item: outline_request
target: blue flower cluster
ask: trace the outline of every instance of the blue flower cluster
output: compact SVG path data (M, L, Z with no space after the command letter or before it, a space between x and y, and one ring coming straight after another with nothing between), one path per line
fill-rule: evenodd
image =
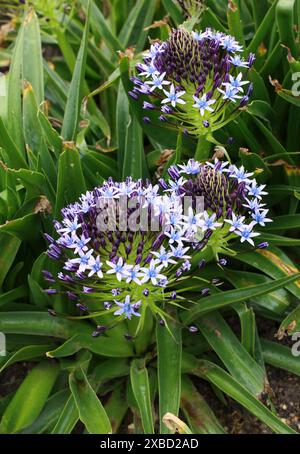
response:
M167 123L173 127L181 127L189 133L195 135L204 135L211 134L239 114L239 110L247 105L253 89L248 79L244 80L244 73L249 71L255 60L254 54L250 54L247 60L241 57L242 47L232 36L214 31L209 28L202 32L190 32L181 27L172 31L168 41L164 42L157 42L151 45L150 49L144 56L144 62L137 65L138 75L131 78L135 88L128 94L137 101L140 97L148 97L143 103L144 110L156 110L161 121ZM145 121L149 122L150 118L145 115Z
M60 269L56 277L45 269L45 279L53 285L45 291L49 294L63 293L82 310L87 310L89 297L110 313L123 318L139 317L148 307L157 315L160 311L156 302L177 299L170 287L190 274L194 255L210 247L217 258L220 253L231 254L228 244L234 239L254 245L253 239L260 234L253 230L256 225L264 226L271 220L266 217L268 212L261 200L266 193L264 185L259 185L243 167L238 168L217 160L203 164L191 159L187 164L169 167L169 180L161 179L155 186L149 182L133 181L130 177L120 184L110 179L101 186L81 196L78 202L63 209L61 222L55 221L56 239L46 235L49 242L48 256L57 261ZM111 302L107 299L110 292Z

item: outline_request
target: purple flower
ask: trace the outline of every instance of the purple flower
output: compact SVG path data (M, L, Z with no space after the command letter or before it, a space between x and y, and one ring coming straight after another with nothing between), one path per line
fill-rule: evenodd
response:
M192 159L185 164L170 166L166 177L154 185L149 182L135 181L129 177L122 182L115 182L111 177L99 187L82 195L76 203L63 208L61 221L54 224L58 239L52 238L47 251L49 256L57 262L57 276L47 270L43 270L44 277L52 286L44 292L50 295L59 293L75 303L74 307L87 312L93 300L107 311L105 317L113 319L113 313L129 319L133 316L142 317L150 310L164 320L164 303L177 304L170 300L178 298L173 286L185 282L193 272L198 261L200 267L194 271L200 275L208 257L218 257L234 255L231 244L236 240L254 245L253 238L260 235L254 230L258 223L262 228L269 220L263 199L265 186L258 186L251 174L243 167L229 166L228 162L222 162L217 159L213 162L201 163ZM201 291L202 296L206 296L211 292L208 288ZM218 263L225 267L227 259L221 258ZM189 199L189 206L185 207L185 199ZM92 312L84 317L94 317ZM161 49L157 55L164 55ZM143 326L143 318L138 326ZM174 93L180 93L180 88Z

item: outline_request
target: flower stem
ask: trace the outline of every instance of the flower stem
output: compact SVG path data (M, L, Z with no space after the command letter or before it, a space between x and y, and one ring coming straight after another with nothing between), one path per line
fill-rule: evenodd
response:
M205 161L209 158L209 154L211 149L211 142L208 141L206 136L200 136L198 140L195 156L195 160L200 161Z

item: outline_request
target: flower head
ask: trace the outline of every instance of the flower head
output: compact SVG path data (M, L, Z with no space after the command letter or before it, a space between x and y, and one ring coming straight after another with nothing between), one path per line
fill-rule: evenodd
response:
M79 201L62 209L62 221L54 224L58 238L49 237L48 256L59 263L59 270L56 276L44 270L45 279L54 286L46 291L50 294L63 294L76 303L89 307L89 302L106 304L105 309L112 314L121 315L127 318L140 315L135 308L140 301L144 307L152 302L151 308L155 311L156 303L163 299L164 288L177 277L175 269L182 265L186 259L186 252L190 248L179 249L185 240L185 231L181 227L183 216L180 197L173 194L176 189L176 181L171 189L172 194L160 190L160 186L127 178L125 182L118 183L110 179L101 186L81 197ZM177 183L178 187L185 182L183 178ZM133 304L128 303L129 295ZM119 309L115 310L116 303Z
M254 173L247 172L243 166L239 167L235 166L228 167L228 162L222 162L215 158L214 163L198 164L193 160L170 171L172 178L178 182L184 176L184 184L176 186L176 194L180 194L181 198L188 197L192 199L192 206L188 211L188 215L184 215L181 229L193 244L196 250L201 250L210 246L216 255L224 252L229 253L228 244L235 238L239 238L241 242L248 242L254 246L253 238L260 234L253 231L257 224L264 227L266 222L273 222L267 216L269 210L261 208L266 205L261 203L262 196L267 193L263 191L266 186L257 186L256 180L251 178ZM197 203L202 200L202 211L197 213ZM170 182L170 188L175 186Z
M228 167L228 163L217 160L204 164L191 159L188 163L179 166L173 165L169 170L170 180L161 179L158 186L128 178L120 184L110 179L101 186L82 196L78 202L63 209L61 222L54 223L57 234L57 240L47 235L49 243L48 256L59 264L57 275L43 269L44 277L50 287L45 290L50 295L63 295L76 303L73 308L89 312L89 302L107 317L111 317L112 327L116 315L129 320L133 317L143 317L148 307L160 320L163 315L162 305L167 301L174 305L174 285L183 279L188 278L194 267L193 258L197 258L196 268L201 259L201 251L209 247L218 261L219 254L229 255L234 253L229 247L234 239L254 245L254 239L260 234L255 231L256 226L264 227L266 223L271 221L262 201L264 186L258 186L252 175L242 167Z
M173 29L167 42L153 44L144 57L144 62L137 64L138 76L131 79L135 86L131 93L135 93L138 97L142 94L150 95L151 103L158 112L158 117L164 122L168 122L177 127L181 127L189 133L196 136L211 134L239 115L239 109L246 106L252 91L252 84L245 78L245 74L253 64L254 60L252 53L248 60L243 60L239 54L243 49L233 37L213 30L209 28L201 32L190 32L184 29ZM187 3L183 0L182 5ZM148 89L144 89L145 84Z

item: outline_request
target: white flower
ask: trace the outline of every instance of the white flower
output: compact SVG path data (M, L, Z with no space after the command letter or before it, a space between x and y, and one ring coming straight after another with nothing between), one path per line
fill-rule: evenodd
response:
M214 38L214 34L211 28L207 28L204 32L197 32L193 31L192 34L195 40L200 41L206 38L210 39Z
M156 266L156 263L154 259L150 261L149 267L145 267L141 268L141 272L143 273L142 281L142 284L147 282L151 279L152 284L156 286L158 285L158 281L164 279L166 279L164 275L160 274L160 272L163 267L163 265Z
M112 268L106 272L108 273L106 274L116 274L117 279L119 282L121 281L123 277L128 277L128 273L130 270L130 266L125 264L123 258L120 257L117 263L112 262L110 261L106 261L107 265Z
M237 99L241 99L242 97L237 94L237 90L232 88L231 86L227 86L225 90L225 91L218 88L218 91L223 94L223 99L231 101L235 103Z
M135 183L133 182L121 182L118 189L119 191L119 195L130 196L133 192L135 189Z
M165 220L165 225L168 226L174 226L172 227L180 226L182 223L182 206L179 207L168 213L166 213Z
M201 116L203 116L205 115L205 111L212 112L213 112L213 110L210 106L214 104L217 101L212 99L210 100L207 99L207 94L202 94L204 95L200 98L194 95L193 98L195 102L196 103L192 106L201 110L200 111Z
M62 221L65 227L60 228L58 231L58 233L63 234L67 234L69 233L74 234L81 226L80 222L79 224L78 221L78 216L76 215L73 220L66 218Z
M195 159L190 159L186 165L181 165L177 166L181 169L180 172L180 173L184 173L188 175L194 175L199 173L201 165L200 162L193 160Z
M164 85L169 85L170 83L169 81L165 81L164 78L166 74L165 72L160 75L156 75L156 74L153 75L153 79L150 81L146 81L145 83L153 86L150 88L150 92L152 92L157 88L162 90Z
M124 313L125 318L131 319L132 315L139 317L141 316L141 314L137 312L137 308L141 305L141 301L131 304L130 301L130 295L126 295L124 303L121 303L115 300L115 303L121 308L114 312L114 315L123 315Z
M229 223L231 226L229 230L230 232L234 232L236 230L243 228L245 219L245 216L236 216L233 212L232 214L232 220L226 219L225 218L225 222Z
M222 225L221 223L215 222L216 217L216 213L212 214L210 217L206 210L203 214L203 218L201 222L201 227L203 232L205 232L209 229L210 230L214 230Z
M243 74L241 73L240 72L236 78L235 78L231 75L229 75L229 82L226 82L222 84L227 87L230 91L230 89L237 92L242 92L243 94L243 85L249 84L249 81L242 81Z
M152 60L158 56L156 55L163 53L164 51L164 45L157 43L153 44L152 44L149 50L144 54L144 58L147 59L152 59Z
M197 233L199 227L202 227L203 223L203 213L196 214L195 215L192 207L189 207L188 214L188 216L183 216L183 218L185 222L184 226L188 231L193 233Z
M250 200L246 198L245 199L247 202L247 204L243 204L244 207L248 208L252 211L255 211L260 209L266 205L267 204L264 204L260 203L258 199L256 199Z
M254 241L251 239L258 236L261 234L252 231L254 223L251 223L251 224L247 226L245 225L240 229L242 230L237 230L235 233L241 237L241 242L244 243L245 241L249 242L253 247L254 245Z
M179 229L176 229L172 227L170 232L165 232L165 234L168 238L169 236L169 244L172 244L176 242L178 245L182 245L184 240L185 242L186 240L186 238L184 236L184 231Z
M202 40L204 36L203 37L203 33L200 32L200 33L193 31L192 34L193 38L197 41L201 41Z
M262 196L268 194L267 192L263 191L266 186L267 185L260 185L259 187L256 180L253 180L251 185L247 185L246 188L249 192L248 191L248 195L258 198L258 199L262 199Z
M269 211L268 209L260 211L256 209L254 213L252 213L252 218L253 218L255 223L265 227L265 223L273 222L271 219L267 218L266 217Z
M206 162L206 166L207 165L212 168L215 169L217 168L218 172L223 173L229 172L229 170L227 167L229 163L228 161L224 162L221 161L217 158L215 158L214 163L208 162Z
M223 38L222 43L222 47L228 51L233 53L236 52L241 52L243 51L243 47L239 45L239 44L232 36L228 35L224 35Z
M104 199L110 199L117 198L119 195L118 188L117 188L113 186L105 185L101 188L99 188L99 191L101 195Z
M87 251L89 247L85 246L91 241L91 238L85 238L85 236L81 234L81 238L78 238L77 235L74 235L73 240L74 238L74 242L70 245L68 247L72 249L74 249L74 253L77 254L81 251Z
M146 78L151 77L155 76L153 75L158 75L159 73L156 67L152 63L148 65L144 64L141 64L140 67L142 70L142 72L138 75L142 76L145 76Z
M145 202L143 206L143 208L145 208L149 205L150 205L154 204L158 195L159 189L159 185L152 186L152 184L149 184L149 185L144 191Z
M156 216L168 214L172 208L173 203L169 196L165 195L163 196L157 196L154 201L153 204L154 208L154 212Z
M92 207L96 205L94 199L94 195L92 192L88 191L84 196L83 194L80 198L81 204L81 210L83 213L87 213L90 209Z
M176 259L181 259L186 260L192 258L188 255L186 255L186 252L190 249L189 247L183 248L183 247L179 245L175 248L175 247L171 245L171 247L170 245L172 251L173 257L178 258Z
M85 272L89 267L90 258L91 258L93 251L94 250L90 250L87 252L79 251L79 258L69 260L69 263L75 264L79 264L79 267L78 272L81 273Z
M164 268L165 267L168 267L169 264L176 264L176 261L175 261L171 259L172 255L172 253L170 252L166 252L166 250L162 245L159 252L155 251L152 251L152 255L153 255L157 258L153 261L157 264L162 264Z
M252 174L254 173L247 173L245 170L244 166L242 166L239 168L235 166L231 166L230 171L230 177L237 179L239 184L243 182L248 183L252 182L251 181L249 178L254 175Z
M230 56L230 61L234 66L239 67L249 68L249 63L246 61L242 59L241 59L240 55L236 55L231 57Z
M90 269L90 274L89 272L88 277L92 277L96 273L99 278L103 278L103 273L101 269L102 268L102 264L100 260L100 256L98 255L96 258L96 259L92 256L90 259L88 263L88 267L86 268Z
M182 177L180 177L177 181L169 180L169 184L171 187L171 188L166 190L167 192L171 192L175 191L176 192L183 187L187 180Z
M77 237L76 233L70 234L72 235L65 234L58 239L57 242L59 244L66 247L71 248L76 247L75 240Z
M140 265L135 265L135 266L128 270L128 276L126 280L126 283L130 283L130 282L134 281L136 284L141 285L141 281L137 278L144 276L143 275L140 271Z
M186 104L186 102L182 99L180 98L187 92L183 91L176 92L174 85L173 83L170 88L170 92L168 92L165 90L163 90L167 98L162 101L162 104L171 103L172 107L176 108L176 104Z

